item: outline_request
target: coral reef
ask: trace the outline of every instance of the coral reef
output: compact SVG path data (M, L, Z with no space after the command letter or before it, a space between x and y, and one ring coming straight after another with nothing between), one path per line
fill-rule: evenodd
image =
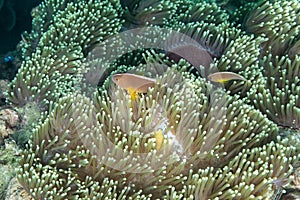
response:
M5 200L13 200L17 199L28 200L33 200L33 199L22 187L19 183L16 177L15 177L13 178L12 178L8 186L6 193Z
M24 189L35 199L215 199L264 199L279 198L282 188L275 184L280 181L288 182L290 175L296 172L296 164L299 160L299 96L298 15L300 5L299 1L224 1L154 0L125 1L109 0L46 0L33 10L33 27L31 33L25 34L19 46L23 63L6 94L8 103L20 110L33 107L33 114L28 120L28 125L18 135L32 135L21 156L17 177ZM155 86L131 99L126 90L117 87L111 80L112 75L125 72L155 78ZM216 71L229 71L244 76L248 81L233 80L221 84L208 81L207 76ZM159 133L163 134L160 138L155 136Z
M0 106L4 105L5 103L6 98L5 97L4 93L6 92L8 88L9 82L8 80L0 80Z
M0 168L1 172L0 183L0 199L4 199L6 195L6 190L9 184L11 179L15 177L16 173L16 169L19 165L18 164L20 160L20 150L13 140L6 139L5 144L3 147L1 144L0 159Z
M1 109L0 112L0 145L3 145L4 139L8 137L8 136L14 132L13 129L18 125L19 119L18 113L16 111L9 109Z

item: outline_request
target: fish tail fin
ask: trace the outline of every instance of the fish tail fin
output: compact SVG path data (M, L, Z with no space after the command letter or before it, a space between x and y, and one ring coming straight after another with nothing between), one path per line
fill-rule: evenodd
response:
M155 140L156 138L156 148L157 150L161 149L161 146L162 148L164 137L163 132L161 129L157 131L154 133Z

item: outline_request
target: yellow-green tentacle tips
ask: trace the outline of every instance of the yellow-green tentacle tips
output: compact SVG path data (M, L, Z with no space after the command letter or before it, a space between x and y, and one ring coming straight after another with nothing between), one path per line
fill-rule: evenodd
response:
M291 131L282 131L281 125L299 135L300 119L299 41L300 3L296 0L262 0L245 9L249 14L237 13L236 6L246 1L227 1L223 5L219 1L185 0L45 0L33 13L33 31L23 35L23 41L20 45L23 62L7 93L8 100L14 106L22 107L30 102L46 111L31 131L32 138L21 154L17 178L26 191L35 199L167 199L273 199L277 191L272 182L289 177L294 170L293 165L299 158L298 137L284 137ZM167 38L177 31L192 38L203 51L196 51L185 43L174 44ZM88 72L101 71L101 80L92 79L95 87L81 87ZM184 52L178 59L167 58L168 51L183 46ZM211 82L206 77L217 71L224 73L232 72L231 76L210 76ZM120 36L123 32L126 37L120 37L111 43L110 36ZM212 82L230 80L222 87ZM240 20L230 21L232 15L238 16ZM159 42L171 48L161 48ZM202 53L201 57L188 53ZM126 36L137 35L132 40ZM133 26L142 28L132 30ZM161 41L170 41L167 45ZM128 46L137 48L132 50Z

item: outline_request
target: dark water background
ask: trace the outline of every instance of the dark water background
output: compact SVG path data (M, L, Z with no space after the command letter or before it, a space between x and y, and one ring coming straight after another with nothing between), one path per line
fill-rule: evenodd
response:
M32 9L33 8L42 2L42 0L0 0L0 7L1 5L0 12L0 55L3 55L10 51L13 51L18 43L21 39L21 35L25 30L30 32L31 27L31 23L32 19L30 14Z

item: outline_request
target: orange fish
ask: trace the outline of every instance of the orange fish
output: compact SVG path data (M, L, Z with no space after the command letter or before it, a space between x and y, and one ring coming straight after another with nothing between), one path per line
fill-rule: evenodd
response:
M200 72L200 65L204 66L205 67L209 67L210 64L213 63L213 59L211 55L208 53L209 52L199 45L187 44L182 44L178 46L169 50L168 54L167 52L168 57L172 59L176 62L178 63L181 58L183 58L189 62L191 64Z
M146 93L150 87L154 87L155 83L156 80L154 79L143 76L128 73L125 73L121 74L116 74L112 76L112 81L117 85L122 88L127 90L130 95L132 100L136 100L135 99L138 93Z
M215 72L217 73L210 74L208 77L209 80L215 82L223 83L231 80L238 80L247 81L247 79L246 79L242 76L238 74L231 72Z

